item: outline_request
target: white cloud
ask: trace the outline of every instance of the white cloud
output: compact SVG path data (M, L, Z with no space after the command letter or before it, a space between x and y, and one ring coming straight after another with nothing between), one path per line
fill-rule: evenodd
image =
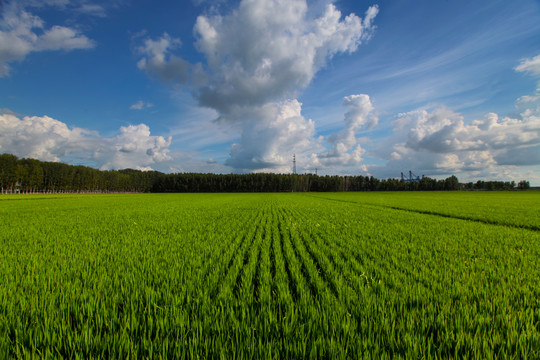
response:
M113 138L104 141L114 148L113 153L98 152L94 158L101 164L100 168L111 169L132 168L145 167L154 164L172 160L169 154L169 148L172 140L170 136L167 140L161 136L151 136L149 127L144 124L130 125L126 127L120 127L120 134Z
M96 4L82 4L76 11L83 14L99 17L106 17L106 11L104 7L100 5Z
M171 143L171 138L166 139L161 136L151 136L149 127L144 124L134 125L120 128L120 134L111 138L100 137L97 133L81 128L70 128L64 123L49 117L28 116L22 117L6 113L0 115L0 153L11 153L20 157L28 157L46 161L62 161L68 156L73 155L103 169L146 168L154 164L158 164L172 160L169 154L169 147Z
M288 97L309 84L318 70L325 65L326 61L338 53L355 51L360 43L369 37L373 29L371 22L377 11L377 7L373 7L368 10L368 20L364 24L358 16L352 14L342 18L340 13L333 4L328 4L323 13L317 18L308 18L308 6L304 0L269 0L267 1L242 1L238 9L226 16L199 16L194 28L197 38L196 47L206 56L209 76L208 83L198 89L198 99L202 105L216 109L222 116L226 116L237 107L256 106Z
M290 172L292 157L295 153L299 156L306 155L312 150L317 148L317 143L314 137L315 133L314 121L305 119L301 114L301 104L296 100L290 100L278 103L269 103L257 109L251 109L249 114L243 114L246 118L240 141L232 145L229 158L224 164L242 171Z
M540 54L532 58L523 59L519 65L514 69L517 71L524 72L528 72L534 75L540 75Z
M393 135L380 141L377 148L370 152L370 156L384 159L388 162L384 166L372 165L368 168L378 177L396 177L410 169L417 174L424 174L428 176L446 176L454 174L464 181L480 179L499 180L520 180L526 177L537 184L540 179L537 174L540 167L540 87L534 94L520 97L515 103L518 115L501 117L494 113L488 113L481 120L467 120L460 114L443 106L438 106L430 110L424 109L399 114L393 124L394 130ZM534 75L539 75L537 67L540 55L530 59L526 59L514 70L528 72Z
M472 175L479 177L501 178L501 176L512 176L508 167L540 165L540 114L539 109L540 99L538 95L523 97L516 102L517 109L521 109L520 118L500 117L494 113L487 113L482 120L475 120L467 124L462 115L443 107L439 107L430 112L426 110L419 110L399 115L394 124L394 136L383 143L378 153L388 160L384 173L391 176L390 172L394 171L394 176L408 169L431 176L442 174L462 174L468 177Z
M269 103L257 108L251 107L249 113L243 113L235 112L235 117L241 119L244 124L240 141L232 146L229 158L225 164L241 171L292 172L292 155L296 154L298 172L310 171L316 168L322 170L330 168L334 171L360 167L366 151L360 144L357 134L362 128L369 129L375 125L378 119L373 113L374 109L368 94L345 96L343 105L348 109L344 116L345 125L342 130L327 137L326 141L331 148L325 152L324 137L316 137L314 122L303 117L300 103L296 100Z
M352 95L345 97L343 105L349 109L349 111L345 113L345 126L343 130L329 138L329 142L335 145L342 143L349 148L355 144L356 144L356 133L365 125L367 129L371 129L378 123L378 118L372 114L374 108L368 95L364 94Z
M314 168L326 168L330 167L342 169L342 168L358 166L363 160L363 156L366 152L359 143L357 136L357 132L363 127L367 129L371 129L378 123L378 118L373 114L374 108L368 95L364 94L345 96L343 105L349 109L344 116L345 125L342 130L327 137L327 142L333 147L328 152L319 154L312 154L309 159L309 167Z
M145 108L149 108L154 106L153 105L152 103L148 103L141 100L139 100L134 104L130 106L130 109L133 110L141 110Z
M95 43L84 35L80 34L77 30L67 27L55 25L49 28L45 28L45 24L40 18L29 13L14 3L8 3L3 10L3 14L0 20L0 78L9 75L10 69L9 63L16 61L22 61L29 54L33 52L52 50L63 50L86 49L94 47Z
M343 17L334 4L328 3L320 12L310 11L305 0L272 0L256 1L242 0L237 8L226 15L202 15L198 17L194 29L196 39L195 46L205 59L205 64L190 64L170 53L180 46L180 40L165 34L156 40L146 39L138 51L142 56L137 66L166 83L190 83L194 96L202 106L216 110L220 124L240 124L241 134L239 141L233 145L226 164L238 170L249 171L290 171L290 159L293 152L300 153L305 151L306 144L319 144L314 139L314 125L312 121L304 119L301 114L301 105L295 98L298 91L308 86L317 72L336 54L354 52L361 43L370 38L375 28L372 22L379 11L376 5L368 8L364 20L354 14ZM359 147L355 156L361 152Z
M51 28L43 32L43 34L38 37L35 43L35 51L56 50L62 50L85 49L94 47L94 43L85 36L79 34L76 30L66 27L56 25Z
M5 152L12 153L19 156L29 157L49 161L60 161L60 157L74 150L73 145L84 139L87 134L91 139L92 135L79 128L70 129L63 123L46 116L42 117L27 117L19 118L15 115L5 114L0 116L0 152Z
M540 120L538 116L522 114L522 119L517 119L506 117L500 119L497 114L489 113L481 120L474 120L471 125L466 125L462 116L450 110L443 108L439 108L430 113L423 111L414 113L410 120L412 125L408 134L407 147L416 150L424 149L436 153L442 153L464 151L502 151L522 146L530 146L540 143Z

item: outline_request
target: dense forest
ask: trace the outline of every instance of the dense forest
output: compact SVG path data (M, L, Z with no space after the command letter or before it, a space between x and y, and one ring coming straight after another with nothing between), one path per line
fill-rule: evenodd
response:
M423 190L500 190L529 189L529 181L520 181L517 185L513 182L493 181L481 181L461 184L454 175L442 180L438 180L426 177L416 181L409 181L394 179L378 179L371 176L319 176L312 174L274 174L268 173L246 174L212 174L190 173L165 174L157 171L142 171L129 169L105 171L83 166L76 166L55 162L45 162L32 159L19 159L13 155L3 153L0 157L0 193L48 193L99 192L290 192L359 191L400 191Z

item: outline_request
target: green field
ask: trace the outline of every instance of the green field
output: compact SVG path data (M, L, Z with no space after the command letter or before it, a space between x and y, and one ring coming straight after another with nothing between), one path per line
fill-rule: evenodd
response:
M410 358L540 358L540 192L419 192L413 193L176 194L102 195L24 195L0 197L0 358L275 358Z

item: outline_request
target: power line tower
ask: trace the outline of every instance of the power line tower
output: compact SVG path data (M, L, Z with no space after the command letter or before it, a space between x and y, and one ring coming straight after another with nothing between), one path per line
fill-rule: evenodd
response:
M296 158L294 153L293 156L293 174L296 174Z

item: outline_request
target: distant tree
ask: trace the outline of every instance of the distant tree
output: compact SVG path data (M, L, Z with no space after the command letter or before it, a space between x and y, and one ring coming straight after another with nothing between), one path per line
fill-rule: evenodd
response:
M523 180L522 180L518 182L517 188L521 190L525 190L530 188L530 184L529 181Z
M13 187L15 186L17 180L15 171L17 166L17 157L13 155L9 154L2 154L0 157L0 189L1 193L7 192L8 190L13 191Z
M474 183L460 184L457 177L453 176L440 180L424 177L418 181L405 181L392 178L380 180L372 176L320 176L312 174L277 174L267 173L222 175L218 174L187 173L167 174L155 171L145 172L131 169L103 171L80 165L76 166L54 162L44 162L32 159L19 159L13 155L3 153L0 157L0 193L27 192L84 192L88 191L107 192L219 192L302 192L315 191L319 192L354 191L415 191L438 190L513 190L516 186L515 182L491 181L478 181ZM530 189L529 182L524 180L517 185L518 189Z
M0 157L0 190L2 194L8 191L8 188L11 192L17 181L15 174L15 170L17 167L17 158L15 155L7 154L2 154Z
M29 178L28 169L23 163L19 162L18 163L15 169L16 187L19 192L23 192L27 188L29 181L28 176Z
M459 182L457 177L453 175L444 180L444 190L459 190L460 188Z
M25 164L26 169L27 167L27 176L26 185L27 189L33 192L39 191L43 187L44 173L42 166L40 161L32 159L26 159Z

